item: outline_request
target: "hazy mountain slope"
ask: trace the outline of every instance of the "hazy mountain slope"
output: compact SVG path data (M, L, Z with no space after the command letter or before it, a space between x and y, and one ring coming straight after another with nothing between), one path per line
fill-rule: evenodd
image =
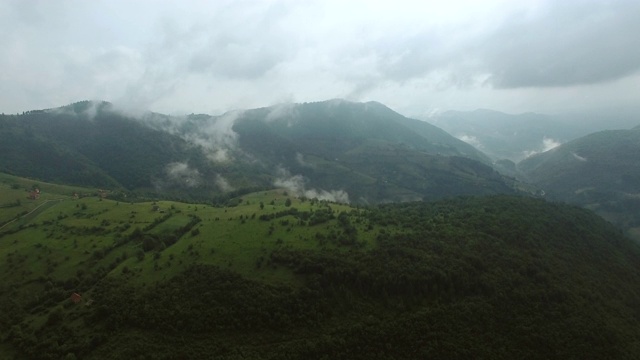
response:
M196 115L177 117L149 113L134 117L115 109L110 103L82 102L57 109L30 112L23 115L1 117L0 136L12 139L3 144L8 154L0 164L5 171L24 176L104 187L121 186L129 190L174 198L207 200L226 197L232 191L244 192L257 188L289 186L293 192L336 199L366 203L427 199L466 194L511 193L518 187L514 180L502 177L488 166L489 158L471 146L424 122L406 118L377 103L354 103L340 100L326 102L282 105L266 108L234 111L220 116ZM32 153L45 150L47 157Z
M239 147L264 163L284 168L288 173L303 176L308 186L326 189L337 189L347 191L351 200L367 202L397 201L467 194L506 193L513 192L513 181L503 177L481 162L489 159L469 145L450 136L440 129L421 121L408 119L377 103L353 103L339 100L325 102L287 105L246 111L239 115L232 128L238 135ZM463 160L462 155L468 155L469 161Z
M546 115L531 113L514 115L488 110L478 110L470 112L449 111L427 119L451 134L472 144L495 160L502 159L507 159L517 162L532 154L548 150L549 147L588 133L578 126L571 126L567 123Z
M281 190L246 194L233 207L219 208L174 202L132 203L89 197L73 200L62 187L55 197L64 199L0 231L0 295L0 307L13 310L0 312L0 358L12 351L15 358L46 359L70 357L89 359L131 358L248 359L287 358L322 359L329 354L334 359L415 358L567 359L584 357L586 352L595 358L638 358L640 325L640 255L638 246L620 235L616 229L587 210L533 199L513 197L464 198L430 203L416 203L356 209L341 205L295 198ZM25 191L0 182L0 194ZM83 297L79 304L69 300L74 291ZM58 191L55 186L46 185L49 192ZM7 179L23 185L30 181Z
M519 163L518 168L527 174L531 180L559 193L568 194L575 193L585 188L596 188L602 191L615 191L640 192L640 131L635 130L614 130L598 132L575 140L562 145L548 152L534 156Z
M640 128L630 130L613 130L594 133L567 143L549 151L524 160L518 164L518 168L532 181L555 198L591 207L607 218L621 224L626 228L640 226L640 177Z
M151 129L120 114L110 110L110 103L101 103L84 102L57 109L30 112L20 116L6 116L2 118L3 127L0 136L12 137L12 142L3 142L2 146L6 147L8 156L4 157L4 170L17 174L38 177L45 180L62 180L70 183L91 185L116 186L116 183L129 189L151 186L151 178L163 175L164 167L171 162L182 160L186 157L188 146L181 138ZM20 129L28 129L28 131L20 133ZM52 157L57 157L58 161L52 161Z
M306 147L318 152L325 150L324 141L332 138L346 143L342 145L336 144L336 151L344 151L357 146L364 140L378 140L396 144L403 144L412 149L434 154L464 156L481 161L490 161L486 156L471 146L453 137L442 130L425 122L407 118L376 102L356 103L340 100L332 100L324 102L310 103L265 109L260 112L243 114L247 117L265 118L275 131L290 139L294 139L302 147ZM319 140L320 146L313 146Z

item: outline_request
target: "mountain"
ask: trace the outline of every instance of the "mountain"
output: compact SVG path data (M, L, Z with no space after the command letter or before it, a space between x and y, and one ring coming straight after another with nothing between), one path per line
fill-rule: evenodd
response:
M581 133L576 134L577 128L571 126L567 123L546 115L531 113L513 115L495 111L482 109L469 112L455 111L449 111L426 119L455 136L472 144L495 160L508 159L517 162L533 154L544 151L555 145L585 134Z
M593 358L633 359L640 356L637 340L640 329L640 248L616 229L586 209L524 197L496 196L373 206L363 208L297 197L282 190L260 191L234 199L234 206L223 207L167 201L131 203L97 196L90 190L43 183L40 199L24 199L34 181L0 174L0 205L0 220L9 212L18 216L0 227L0 303L0 321L0 357L20 359L121 359L125 358L192 359L309 359L436 358L544 359Z
M589 207L603 216L627 229L640 227L640 175L640 129L635 128L630 130L613 130L597 132L566 143L550 151L536 155L524 160L518 164L518 169L527 176L527 179L541 188L553 198Z
M521 186L512 179L503 177L489 166L490 159L474 148L432 125L405 117L378 103L351 103L340 99L318 103L290 104L258 109L233 111L219 116L195 115L176 117L152 113L130 115L104 102L82 102L55 109L28 112L22 115L7 115L0 117L1 150L8 155L0 159L0 171L52 181L112 188L158 196L188 199L230 198L236 193L258 188L287 187L298 193L362 203L426 199L465 194L511 193Z
M490 160L474 148L431 125L420 121L406 118L377 103L353 103L340 100L329 101L247 111L238 116L233 127L241 149L264 163L281 166L291 173L303 176L308 182L308 187L345 190L353 200L367 202L410 200L424 198L433 198L450 195L511 192L510 183L486 164Z
M509 160L516 163L527 157L550 149L562 143L602 130L627 129L640 121L640 109L636 106L608 108L583 112L570 112L547 115L534 113L514 114L508 114L496 111L481 109L473 111L449 111L423 119L434 124L458 138L471 144L488 155L494 160ZM498 164L497 168L506 173L510 173L509 166L505 167Z
M188 147L184 140L147 127L113 111L109 103L82 102L51 110L31 111L19 116L3 116L0 122L1 145L3 153L8 155L0 159L0 167L2 171L48 180L65 182L77 184L109 187L120 186L130 189L149 185L151 178L161 174L164 166L169 162L179 160Z

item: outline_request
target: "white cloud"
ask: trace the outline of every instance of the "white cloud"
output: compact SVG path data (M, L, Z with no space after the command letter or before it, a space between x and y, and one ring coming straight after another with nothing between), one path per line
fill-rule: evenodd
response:
M587 158L583 157L579 155L574 152L570 153L572 154L574 158L582 162L587 162Z
M482 150L484 146L483 145L477 138L477 137L470 135L462 134L456 137L459 139L471 145L480 150Z
M226 192L233 191L234 187L230 185L228 181L222 176L220 174L216 174L215 182L222 192Z
M545 136L542 140L540 146L536 149L523 151L524 158L532 156L536 154L548 151L553 149L563 144L559 141Z
M188 187L195 187L201 184L202 179L200 174L198 170L190 167L187 163L181 162L174 162L168 164L165 168L168 180L173 183Z
M551 138L544 137L543 140L543 145L542 152L545 152L561 145L562 143L559 141L555 140Z
M320 200L324 200L343 203L349 203L349 194L343 190L306 189L305 178L301 175L291 175L289 171L283 168L278 168L277 172L278 177L273 182L274 186L285 189L297 196L304 196L308 198L316 198Z

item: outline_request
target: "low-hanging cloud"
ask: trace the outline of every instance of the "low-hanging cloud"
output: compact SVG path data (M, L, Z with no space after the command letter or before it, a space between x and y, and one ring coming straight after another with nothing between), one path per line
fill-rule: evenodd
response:
M224 177L219 174L216 174L215 179L215 183L222 192L226 192L233 191L234 187L230 185L230 183Z
M232 111L226 113L221 116L212 119L199 127L196 134L189 135L189 140L201 146L209 151L208 158L216 162L224 162L232 160L230 152L237 147L238 134L233 129L234 122L242 116L243 111Z
M274 186L285 189L297 196L303 196L309 198L316 198L320 200L324 200L342 203L349 203L349 194L343 190L306 189L305 178L301 175L291 175L289 171L283 168L279 168L277 172L278 177L273 182Z
M299 116L298 105L293 103L288 102L286 103L277 104L271 107L269 112L265 118L265 121L270 122L276 121L282 119L286 119L288 122L288 126L292 126L295 119Z
M187 163L183 162L174 162L168 164L165 168L165 172L170 183L179 185L187 187L194 187L199 186L202 182L202 178L200 172L196 169L190 167Z
M233 153L239 151L238 146L238 135L233 129L236 120L242 116L243 111L231 111L216 117L204 115L202 120L190 121L187 116L170 117L148 113L139 119L148 125L181 137L188 142L201 147L204 151L208 159L217 163L223 163L231 161L234 159Z
M485 147L484 146L477 137L470 135L464 134L460 134L462 135L457 136L458 139L467 143L471 145L480 150L481 150Z
M555 139L544 136L542 140L540 146L536 149L523 151L524 158L532 156L536 154L548 151L553 149L563 144L559 141Z
M576 152L573 152L571 153L574 158L582 162L587 162L588 160L588 159L575 153Z

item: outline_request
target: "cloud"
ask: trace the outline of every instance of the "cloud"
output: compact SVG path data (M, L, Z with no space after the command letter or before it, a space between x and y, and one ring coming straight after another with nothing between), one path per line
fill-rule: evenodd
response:
M291 175L289 171L281 167L277 169L277 178L273 181L274 186L286 189L297 196L303 196L309 198L316 198L320 200L324 200L342 203L349 203L349 194L343 190L306 189L305 178L301 175Z
M574 158L582 162L586 162L588 161L587 158L583 157L579 155L574 152L570 153L572 154Z
M174 162L168 164L165 168L165 172L170 183L171 183L187 187L195 187L200 185L202 181L201 176L198 170L190 167L187 163L181 162Z
M266 121L269 122L275 121L279 119L285 119L288 121L288 125L291 126L293 121L299 116L298 105L290 102L285 103L277 104L271 107L269 112L265 118Z
M482 143L477 139L477 137L470 135L462 134L456 137L459 139L473 146L478 149L483 149L484 147Z
M546 135L543 139L543 145L542 152L545 152L561 145L562 143L559 141L555 140L551 138L547 138Z
M640 68L640 2L628 0L594 1L510 1L506 0L398 1L394 2L318 0L215 1L181 3L163 0L104 0L86 1L71 0L65 1L0 1L0 67L7 70L0 73L0 108L5 112L50 108L86 99L108 100L123 108L149 110L173 114L192 112L218 114L237 108L260 107L276 103L314 101L340 97L356 101L378 100L401 112L424 113L434 109L468 109L493 107L503 111L537 111L540 107L589 106L614 102L638 103L637 79Z
M485 70L490 74L488 82L500 88L537 87L550 87L600 83L616 80L634 73L640 69L640 39L637 35L640 31L640 3L624 0L604 1L549 1L539 13L529 17L524 15L514 16L506 22L494 33L483 39L483 46L474 49L482 64L480 70Z
M223 177L219 174L216 174L215 181L216 184L222 192L226 192L233 191L234 187L230 185L228 181Z
M237 145L238 135L233 129L234 122L243 116L244 111L231 111L216 117L208 117L188 124L187 126L196 128L185 133L182 128L189 120L185 117L174 117L161 119L160 122L153 118L146 121L152 126L160 127L165 130L182 137L188 142L202 147L205 151L207 158L214 162L221 163L232 161L234 157L233 153L239 150Z
M216 149L223 149L234 148L237 144L238 134L233 130L233 126L236 120L243 116L244 111L232 111L216 118L212 121L199 128L200 134L207 141L202 143L206 147Z
M524 158L532 156L536 154L544 152L549 151L563 144L560 141L544 136L539 147L536 149L523 151Z

